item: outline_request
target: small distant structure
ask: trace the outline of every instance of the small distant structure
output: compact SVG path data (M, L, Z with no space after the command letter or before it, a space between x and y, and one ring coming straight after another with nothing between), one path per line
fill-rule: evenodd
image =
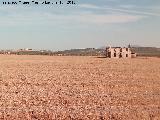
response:
M25 51L33 51L33 50L29 48L25 48Z
M135 58L137 56L136 53L131 52L131 50L130 45L127 47L122 47L124 48L120 47L111 47L111 46L106 48L106 57L111 58Z
M23 51L34 51L34 50L29 48L25 48L23 49L19 49L17 50L18 52Z

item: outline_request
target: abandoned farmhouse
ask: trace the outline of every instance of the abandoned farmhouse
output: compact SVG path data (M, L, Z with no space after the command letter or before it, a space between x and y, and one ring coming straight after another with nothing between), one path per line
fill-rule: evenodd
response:
M136 53L132 53L130 47L127 48L123 47L125 48L119 47L107 47L106 50L106 57L111 58L132 58L136 57Z

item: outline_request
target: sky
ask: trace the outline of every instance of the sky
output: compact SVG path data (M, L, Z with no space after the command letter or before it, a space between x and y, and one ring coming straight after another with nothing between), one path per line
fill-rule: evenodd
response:
M0 49L17 49L24 48L41 49L60 50L80 48L97 48L110 45L113 46L119 46L123 47L129 44L143 46L160 47L160 0L75 0L76 5L66 5L68 4L58 5L55 4L51 5L32 5L34 4L26 5L3 5L2 2L5 1L13 1L11 0L2 0L0 3ZM50 1L55 2L60 0L47 0ZM67 0L62 0L65 4ZM24 1L33 1L31 0L21 0ZM39 0L40 3L44 0ZM12 0L15 1L20 1L18 0Z

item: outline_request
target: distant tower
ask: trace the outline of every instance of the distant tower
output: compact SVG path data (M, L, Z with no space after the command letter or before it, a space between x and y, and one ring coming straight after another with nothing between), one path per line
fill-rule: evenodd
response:
M131 48L131 45L129 43L128 48Z

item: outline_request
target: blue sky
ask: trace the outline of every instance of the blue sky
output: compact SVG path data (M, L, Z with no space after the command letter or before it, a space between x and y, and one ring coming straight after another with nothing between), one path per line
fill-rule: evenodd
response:
M94 47L96 48L107 45L118 46L125 46L129 44L139 45L144 46L151 46L160 47L160 0L76 0L76 5L53 5L49 6L45 5L31 5L27 6L21 5L2 5L2 1L0 4L0 49L13 49L26 48L41 49L62 50L66 49L79 48Z

